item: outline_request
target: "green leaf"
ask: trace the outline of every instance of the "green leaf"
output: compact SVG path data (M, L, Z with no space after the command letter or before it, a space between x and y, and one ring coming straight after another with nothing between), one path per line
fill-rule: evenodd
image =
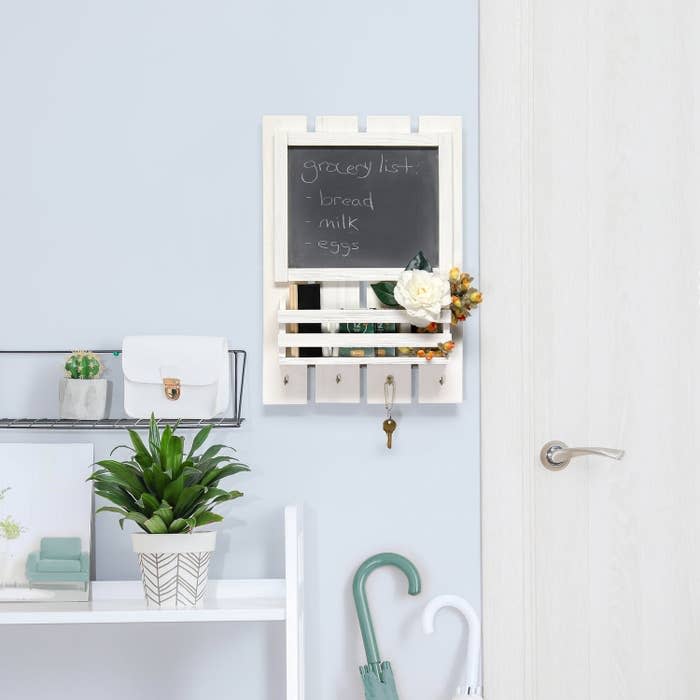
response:
M431 264L425 257L422 251L419 251L408 263L405 270L424 270L432 273L432 268Z
M183 489L174 508L176 517L182 517L190 510L197 499L205 490L203 485L193 485Z
M96 464L102 467L110 473L117 481L120 485L132 494L137 500L146 489L144 481L135 469L127 463L118 462L114 460L102 460L96 463ZM100 474L93 474L94 480L99 480L101 476Z
M198 432L193 439L191 447L187 457L188 461L194 454L204 443L207 439L212 429L212 425L207 425Z
M112 507L114 506L102 506L95 511L95 514L102 512L113 512L118 513L122 515L126 515L127 511L122 508Z
M393 307L400 307L394 296L394 290L397 282L389 281L376 283L371 285L374 292L380 301L385 305Z
M221 496L215 499L214 503L220 503L226 501L234 500L240 498L244 496L243 492L236 490L228 492L226 497Z
M230 465L211 470L204 477L201 482L202 485L207 486L215 486L222 479L228 476L243 472L250 471L250 468L242 464L238 464L234 465Z
M174 478L177 478L182 472L184 444L184 438L177 436L173 436L170 441L168 448L166 459L171 472Z
M207 511L197 516L196 521L196 527L199 527L208 524L216 522L220 522L224 519L221 515L211 512Z
M174 519L173 509L168 503L164 501L158 509L154 511L153 515L159 517L165 524L168 529Z
M95 493L99 496L127 510L131 510L136 507L135 500L123 489L115 484L98 482L95 485Z
M154 514L151 518L148 519L143 523L146 529L152 534L165 534L168 532L168 528L164 522L159 516Z
M141 513L131 511L127 512L124 519L128 519L133 521L142 526L145 526L147 519L145 515Z
M169 483L165 489L163 495L163 499L169 503L173 508L178 502L184 488L184 478L182 475L175 480Z
M134 451L134 448L128 445L117 445L109 452L110 456L114 454L115 451L122 448Z
M145 446L140 436L136 430L130 429L128 431L129 435L135 450L137 454L148 454L148 451Z
M146 514L150 516L160 507L160 502L154 496L149 493L143 493L140 499L146 511Z
M154 463L161 465L160 454L160 435L157 421L154 414L151 415L149 426L149 439L150 453Z
M221 444L216 444L209 447L202 455L197 458L200 462L211 458L216 456L221 450L226 449L236 452L235 448Z
M171 523L168 529L170 533L176 533L181 532L188 527L186 519L181 518L177 518Z

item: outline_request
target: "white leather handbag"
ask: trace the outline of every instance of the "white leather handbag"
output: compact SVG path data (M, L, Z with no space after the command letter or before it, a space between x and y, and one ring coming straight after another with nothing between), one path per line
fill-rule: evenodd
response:
M197 336L132 336L124 338L122 346L122 365L124 377L124 408L127 416L137 418L148 418L153 414L158 418L175 419L179 418L200 419L212 418L223 413L230 404L230 367L228 344L225 338Z

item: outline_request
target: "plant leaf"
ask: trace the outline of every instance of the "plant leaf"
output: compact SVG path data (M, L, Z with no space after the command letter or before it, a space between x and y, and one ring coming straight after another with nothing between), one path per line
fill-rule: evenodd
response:
M189 460L193 456L197 449L201 447L207 439L212 429L212 425L207 425L198 432L193 439L191 447L186 459Z
M145 446L140 436L136 430L130 429L128 431L129 435L135 450L137 454L148 454L148 451Z
M216 522L221 522L224 518L219 514L208 511L202 513L196 517L196 523L195 527L200 527L200 526Z
M184 488L184 478L182 475L175 480L170 482L165 489L163 495L163 499L169 503L173 508L178 503Z
M165 524L169 528L172 523L174 519L173 509L168 503L164 501L158 509L154 511L153 515L159 517Z
M150 453L154 463L161 465L160 454L160 443L161 443L158 424L154 414L152 412L149 425L149 439Z
M122 515L126 515L127 511L122 508L112 507L114 506L102 506L95 511L95 514L102 512L113 512L118 513Z
M127 463L120 462L113 460L102 460L96 463L96 464L102 467L112 475L119 485L123 487L133 495L137 500L146 489L143 479L138 475L138 471ZM94 473L92 479L99 481L102 474Z
M405 270L424 270L429 272L433 272L431 263L426 259L422 251L419 251L408 263Z
M109 452L110 456L114 454L114 452L121 448L127 449L130 450L135 451L134 448L128 445L117 445Z
M393 307L400 307L394 296L394 290L397 282L389 281L385 281L383 282L375 283L371 285L374 292L382 304Z
M197 499L205 490L203 485L193 485L183 489L176 503L174 510L177 517L182 517L187 514L195 503Z
M160 502L154 496L149 493L144 492L141 496L140 500L144 507L146 511L146 515L152 515L160 506Z
M146 529L152 534L165 534L168 532L168 528L164 522L159 516L154 514L151 518L148 519L143 523Z
M243 472L250 471L250 468L242 464L237 464L235 465L230 465L211 470L206 474L200 483L205 486L216 486L220 480L228 476Z
M175 533L182 532L188 525L186 520L181 518L176 518L178 519L173 520L168 529L170 533Z

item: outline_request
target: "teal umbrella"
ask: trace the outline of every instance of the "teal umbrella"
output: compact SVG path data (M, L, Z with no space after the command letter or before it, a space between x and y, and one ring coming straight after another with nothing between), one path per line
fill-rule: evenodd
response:
M420 576L415 566L403 556L393 553L381 553L368 558L358 569L353 580L353 594L368 664L359 668L363 682L366 700L399 700L393 673L389 661L381 661L370 613L365 589L367 578L375 569L386 566L394 566L400 569L408 579L408 594L417 595L421 590Z

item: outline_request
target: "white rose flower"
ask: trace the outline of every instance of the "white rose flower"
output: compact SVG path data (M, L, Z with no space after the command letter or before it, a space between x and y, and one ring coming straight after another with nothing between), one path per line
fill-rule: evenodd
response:
M442 308L449 306L451 301L449 282L435 273L424 270L415 269L402 271L394 290L394 299L405 309L413 324L419 327L424 327L433 322L438 322Z

